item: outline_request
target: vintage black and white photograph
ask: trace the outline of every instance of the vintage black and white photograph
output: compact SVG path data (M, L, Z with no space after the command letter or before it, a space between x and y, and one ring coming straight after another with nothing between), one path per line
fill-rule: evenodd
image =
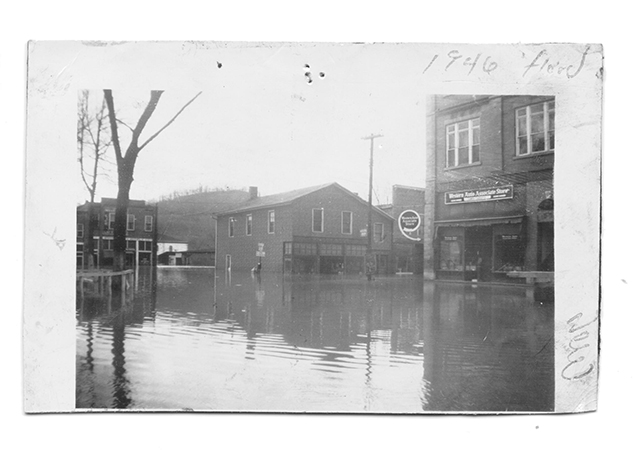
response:
M34 162L31 178L49 177L44 159L51 142L68 150L58 216L37 202L45 192L29 198L41 252L62 274L48 276L56 306L64 307L65 359L54 356L69 383L63 397L67 411L176 411L323 413L544 413L595 410L598 367L599 194L601 51L594 45L480 46L409 44L330 44L178 42L172 43L35 43L30 44L29 103L47 110L30 114L28 162ZM48 139L32 131L49 117L59 122ZM110 62L105 73L97 64Z

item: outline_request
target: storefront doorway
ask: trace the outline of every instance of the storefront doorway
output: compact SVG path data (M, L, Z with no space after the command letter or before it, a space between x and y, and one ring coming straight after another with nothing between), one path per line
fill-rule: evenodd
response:
M544 222L542 223L538 223L538 270L543 271L554 271L554 222Z
M478 226L465 229L465 280L490 281L492 276L492 254L493 250L492 239L492 226Z

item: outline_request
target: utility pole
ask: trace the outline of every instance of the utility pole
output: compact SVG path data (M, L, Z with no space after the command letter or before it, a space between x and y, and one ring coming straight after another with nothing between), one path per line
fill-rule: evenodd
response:
M374 140L384 136L380 134L376 135L372 134L369 136L363 137L364 140L370 140L370 162L369 166L370 170L369 177L369 187L368 198L369 206L367 231L368 239L367 253L365 260L365 269L368 280L371 280L374 264L374 259L372 253L372 216L373 210L372 201L373 179L373 160Z

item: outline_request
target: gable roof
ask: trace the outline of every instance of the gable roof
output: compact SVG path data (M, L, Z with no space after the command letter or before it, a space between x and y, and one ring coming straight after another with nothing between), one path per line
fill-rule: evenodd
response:
M299 189L282 193L260 197L250 200L229 210L221 212L217 215L225 215L244 212L289 204L298 199L325 188L332 186L337 188L358 201L368 207L368 203L352 192L343 187L336 182L321 185ZM374 206L373 210L393 220L393 218L385 212Z

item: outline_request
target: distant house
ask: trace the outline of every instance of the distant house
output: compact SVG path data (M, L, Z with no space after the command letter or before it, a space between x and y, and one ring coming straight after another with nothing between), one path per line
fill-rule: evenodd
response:
M93 203L93 219L88 219L90 203L87 202L77 208L77 268L86 268L88 250L85 246L88 234L93 236L93 252L94 264L99 267L109 267L113 265L114 252L113 248L116 204L116 199L110 198L102 198L100 203ZM127 215L126 266L131 267L142 265L155 265L157 245L156 234L157 210L155 205L151 205L142 200L130 200Z
M368 240L367 229L369 210L369 204L353 193L336 183L332 183L263 197L257 196L257 189L252 187L250 200L232 209L217 215L217 265L218 269L248 271L260 264L261 270L297 273L364 273ZM376 256L376 273L388 273L390 269L389 258L392 246L393 218L378 208L372 207L372 253Z
M188 251L188 242L186 241L177 239L163 234L158 234L158 264L163 265L187 265L186 256L185 252Z

